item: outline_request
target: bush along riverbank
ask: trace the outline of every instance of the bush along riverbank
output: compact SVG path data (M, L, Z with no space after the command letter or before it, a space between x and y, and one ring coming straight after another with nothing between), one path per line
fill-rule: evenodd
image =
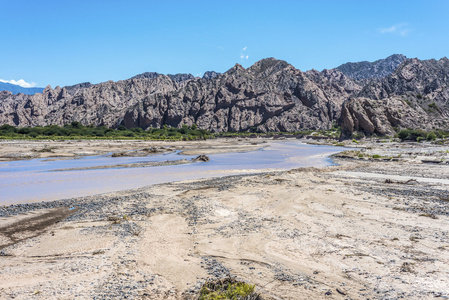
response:
M184 125L180 128L165 126L162 128L150 128L146 130L139 128L128 129L121 125L115 129L109 128L102 126L95 127L90 125L85 126L78 122L74 122L63 126L52 125L43 127L25 127L19 128L9 125L4 125L0 126L0 139L139 139L162 140L201 140L213 137L212 133L206 130L198 129L196 125L189 126Z

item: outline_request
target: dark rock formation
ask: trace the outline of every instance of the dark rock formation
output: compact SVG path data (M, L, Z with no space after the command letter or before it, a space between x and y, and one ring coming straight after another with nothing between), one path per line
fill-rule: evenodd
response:
M202 79L189 81L183 88L164 95L160 94L150 95L130 109L125 116L124 121L126 127L159 127L165 124L176 127L184 124L189 125L196 124L201 128L217 132L228 131L244 131L251 130L264 132L269 131L295 131L305 128L323 129L328 128L332 125L332 120L339 116L340 105L328 100L320 88L315 84L303 73L284 61L269 58L259 61L246 70L238 64L226 72L210 80Z
M194 162L207 162L211 159L208 156L204 155L200 155L195 158L190 159Z
M180 73L173 75L171 74L165 75L175 82L177 82L177 83L189 80L194 79L194 76L191 74L185 74ZM146 72L141 74L140 74L133 77L130 79L151 79L164 75L154 72Z
M372 62L365 61L353 63L351 62L343 64L336 68L337 69L350 78L355 80L359 80L375 78L382 78L387 76L394 72L399 65L405 60L407 59L405 55L395 54L383 59Z
M220 73L213 71L206 71L203 76L202 78L207 79L212 79L216 77L221 74L222 73Z
M156 72L144 72L146 73L139 74L130 78L131 79L152 79L157 77L161 75L163 75Z
M332 101L340 105L346 100L352 96L357 95L361 91L362 87L353 80L343 74L343 73L336 69L326 70L326 69L321 72L314 70L307 71L305 74L316 84L317 84L324 93L328 99L332 99Z
M394 134L393 127L402 128L416 128L419 123L419 128L428 129L432 129L432 123L426 112L421 109L415 109L411 107L404 101L399 98L389 98L380 100L376 100L364 98L355 98L345 102L342 107L341 124L344 135L348 137L355 131L363 132L368 135L375 133L379 135Z
M92 87L93 85L89 82L83 82L85 83L81 83L74 85L70 86L66 86L64 87L67 91L68 93L72 95L76 93L78 90Z

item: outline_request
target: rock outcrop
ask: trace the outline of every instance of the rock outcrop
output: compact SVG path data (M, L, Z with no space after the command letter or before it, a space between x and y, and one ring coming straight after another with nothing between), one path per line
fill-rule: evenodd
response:
M225 73L206 72L202 78L187 74L165 75L154 73L144 73L127 80L115 82L110 81L98 84L84 83L68 87L45 88L41 94L29 95L0 92L0 125L29 126L62 125L76 121L87 124L115 127L122 125L141 128L169 126L177 127L196 124L200 128L215 132L236 131L297 131L307 129L326 129L339 123L348 138L354 131L361 131L367 134L391 134L396 128L449 128L449 62L447 58L423 61L416 59L406 59L391 73L382 78L359 80L352 79L338 69L302 72L284 61L268 57L246 69L237 64ZM377 68L378 74L384 74L388 68Z
M343 131L348 135L355 131L362 131L368 134L387 134L393 132L394 127L400 128L449 129L449 61L446 57L439 60L427 60L409 59L405 61L390 75L380 80L369 83L361 90L355 98L345 102L342 108L341 123Z
M222 73L220 73L213 71L206 71L203 75L203 77L201 78L208 79L212 79L216 77L221 74Z
M230 131L296 131L303 128L324 129L329 128L335 118L339 116L340 108L338 104L328 100L322 90L303 73L284 61L269 58L259 61L246 70L239 63L226 72L209 80L203 79L189 81L183 88L164 95L160 94L150 95L130 109L125 116L124 123L126 127L159 127L163 125L178 127L183 124L189 125L196 124L201 128L217 132Z
M393 134L395 132L394 128L416 128L418 123L420 129L432 129L432 122L424 110L420 109L415 109L411 107L403 100L399 98L390 98L379 100L375 100L361 97L352 99L347 101L343 104L340 124L342 128L344 136L349 137L355 131L361 132L368 135L376 134L381 135Z

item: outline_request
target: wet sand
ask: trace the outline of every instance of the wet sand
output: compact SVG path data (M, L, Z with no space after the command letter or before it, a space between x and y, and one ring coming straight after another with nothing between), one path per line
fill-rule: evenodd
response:
M414 145L417 155L403 144L369 145L368 153L382 155L393 152L402 154L398 160L374 159L368 157L336 158L340 166L302 169L155 185L138 189L67 200L0 207L0 215L11 215L0 220L0 240L4 248L0 251L0 298L39 299L107 298L112 299L192 299L206 279L233 276L253 284L265 299L424 299L449 296L449 197L449 165L445 164L447 147L430 148L425 145ZM44 228L37 228L30 238L10 244L12 235L4 234L11 224L25 224L24 219L47 215L59 207L78 209L72 215ZM422 163L421 155L427 159L439 159L443 164Z
M110 153L119 156L144 156L153 153L159 153L177 151L181 151L187 155L194 155L236 152L241 152L256 151L262 146L265 141L264 139L247 139L225 138L202 141L159 141L137 140L67 140L63 141L43 140L0 140L0 161L9 161L38 158L75 158L83 156L105 155Z

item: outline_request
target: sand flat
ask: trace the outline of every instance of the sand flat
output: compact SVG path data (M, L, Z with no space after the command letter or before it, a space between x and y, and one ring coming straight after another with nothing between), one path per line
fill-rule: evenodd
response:
M204 280L231 276L252 283L265 299L376 299L395 298L418 299L448 296L449 276L449 233L448 186L422 180L412 185L397 181L386 182L383 175L394 174L405 177L420 170L423 178L444 179L449 175L449 169L409 161L385 162L378 161L340 160L341 166L318 168L304 168L293 170L155 185L138 189L76 199L78 211L64 221L53 224L39 235L3 249L0 264L0 293L7 298L66 299L75 298L193 299ZM74 205L68 199L53 205ZM368 177L365 173L381 175Z

